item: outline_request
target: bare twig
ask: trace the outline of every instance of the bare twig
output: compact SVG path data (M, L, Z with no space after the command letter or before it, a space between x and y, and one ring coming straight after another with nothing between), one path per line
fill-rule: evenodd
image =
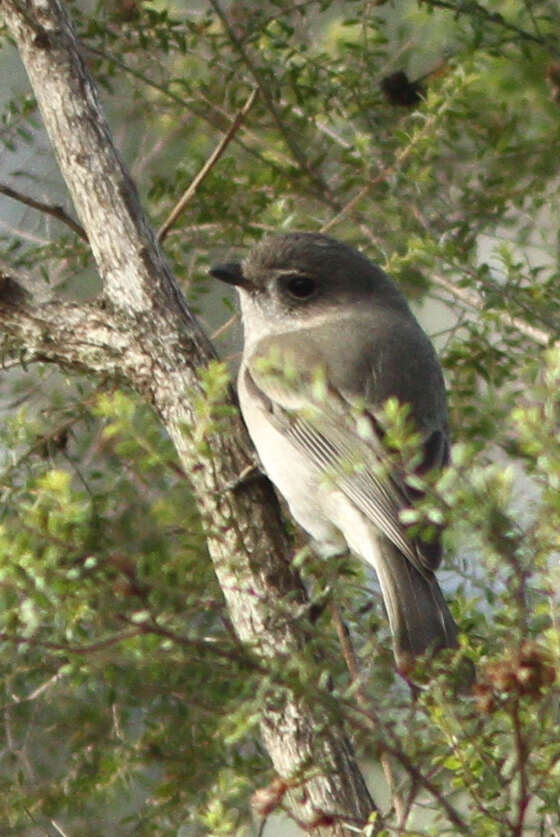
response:
M251 129L249 125L245 125L244 134L245 140L240 140L238 135L235 138L236 143L245 150L255 156L263 163L269 164L269 160L264 158L256 149L245 141L246 140L252 140L256 146L263 146L266 148L266 138ZM203 103L215 116L227 122L231 122L231 116L222 106L204 94L202 90L196 90L197 103ZM292 165L292 158L287 154L283 154L281 150L275 148L275 158L277 162L282 164L283 168L277 165L271 167L278 172L286 171L286 168ZM201 113L197 113L198 117L203 118L211 124L216 124L217 120L210 121L208 116Z
M58 833L62 837L69 837L68 833L62 829L62 827L53 819L51 819L50 822L53 827Z
M258 90L254 88L242 108L235 117L229 129L206 162L195 177L158 232L158 240L162 242L177 219L182 214L198 188L223 154L238 130L243 120L251 108L256 98Z
M332 218L328 222L324 224L320 231L325 234L348 217L362 200L374 187L387 179L395 170L395 166L391 166L386 168L376 177L359 190L353 198Z
M437 802L441 809L445 811L449 820L455 825L459 833L466 835L471 835L472 833L468 825L456 808L451 805L443 794L431 780L420 770L416 766L401 748L387 746L387 750L402 766L416 782L427 790Z
M64 677L61 667L46 681L39 686L28 695L21 697L17 695L12 695L12 700L9 704L0 705L0 712L3 712L15 704L20 704L34 701L55 684Z
M232 326L241 318L238 312L236 312L224 323L217 329L212 333L211 338L213 342L220 337Z
M89 241L87 235L83 227L70 216L66 212L61 206L48 204L37 200L18 191L4 184L0 184L0 192L8 197L18 201L26 205L58 219L68 226L85 241Z

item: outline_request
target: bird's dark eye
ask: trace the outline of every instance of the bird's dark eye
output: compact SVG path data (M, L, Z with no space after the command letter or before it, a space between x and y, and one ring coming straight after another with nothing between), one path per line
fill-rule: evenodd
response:
M316 289L316 283L314 279L308 276L301 274L294 274L284 279L284 286L290 295L300 300L304 300L310 298L314 293Z

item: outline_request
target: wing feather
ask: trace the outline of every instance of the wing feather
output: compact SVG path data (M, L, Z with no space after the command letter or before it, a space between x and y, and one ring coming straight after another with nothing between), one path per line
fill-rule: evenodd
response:
M330 482L354 503L381 532L400 550L419 572L425 575L434 570L434 560L411 540L399 517L400 510L410 506L411 500L403 483L384 469L384 450L378 424L372 415L370 437L366 439L358 434L350 403L338 392L329 389L321 400L310 398L311 387L309 377L305 380L291 378L288 384L281 376L263 372L252 358L245 369L245 382L254 397L258 398L276 427L318 470L326 483Z

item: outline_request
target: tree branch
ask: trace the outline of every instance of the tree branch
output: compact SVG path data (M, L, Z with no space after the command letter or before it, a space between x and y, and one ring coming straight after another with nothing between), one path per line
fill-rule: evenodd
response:
M34 303L30 294L21 280L12 270L9 274L3 266L0 270L0 320L3 332L2 349L2 363L7 358L17 357L22 363L37 362L53 363L62 367L84 373L103 375L123 384L128 383L135 370L148 365L150 359L140 343L131 340L130 332L122 315L114 315L101 305L54 300L39 304Z
M83 227L67 214L62 206L55 206L39 201L16 190L4 184L0 184L0 193L1 193L28 206L58 219L67 225L85 241L88 241L87 236Z
M235 490L236 478L255 457L241 420L236 413L198 442L204 424L192 394L201 393L200 370L215 359L213 348L186 305L141 208L135 188L118 155L62 3L57 0L27 0L24 11L17 0L0 0L11 35L18 45L64 177L91 244L104 286L108 308L71 305L57 312L67 320L58 326L49 315L49 303L41 313L22 299L5 302L0 313L11 349L35 343L34 357L66 363L70 349L58 345L60 341L80 346L80 353L69 360L79 366L121 376L154 404L190 477L208 537L208 547L237 635L265 660L291 658L305 645L307 636L297 618L306 604L305 590L290 565L290 554L276 498L264 477ZM336 811L336 820L325 819L314 831L320 837L351 834L345 823L365 822L374 807L341 724L332 719L325 725L322 709L303 698L285 692L269 701L262 719L262 733L276 771L287 780L306 777L305 794L292 794L292 811L301 823L317 823L317 812Z

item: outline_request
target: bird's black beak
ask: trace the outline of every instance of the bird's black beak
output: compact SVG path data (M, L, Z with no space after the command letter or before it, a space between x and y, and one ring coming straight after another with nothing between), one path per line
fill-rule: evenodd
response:
M210 267L209 274L223 282L242 288L247 287L250 283L244 278L241 264L236 262L230 262L228 263L220 264Z

